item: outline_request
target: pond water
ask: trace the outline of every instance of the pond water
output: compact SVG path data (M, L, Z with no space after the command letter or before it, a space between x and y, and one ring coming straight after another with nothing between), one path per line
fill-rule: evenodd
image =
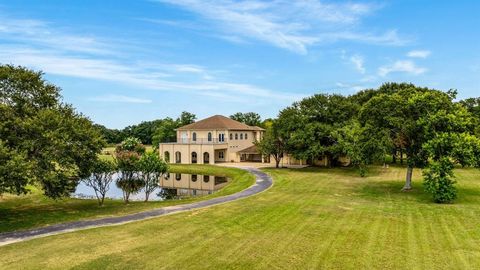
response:
M201 196L211 194L222 188L228 183L229 179L223 176L206 175L178 173L168 173L159 178L158 188L150 194L149 200L159 201L169 199L179 199L189 197ZM93 188L87 186L84 182L80 182L75 192L71 196L75 198L88 199L96 199ZM106 195L106 198L115 199L123 199L122 192L123 191L116 186L116 179L110 185L110 187ZM130 195L130 201L143 201L146 197L143 189L139 193ZM118 178L118 175L114 175L114 179Z

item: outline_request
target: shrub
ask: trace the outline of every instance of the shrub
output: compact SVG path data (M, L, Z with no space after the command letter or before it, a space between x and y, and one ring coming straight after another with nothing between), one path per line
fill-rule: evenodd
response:
M424 180L424 184L425 190L433 195L433 200L437 203L450 203L457 198L457 192L454 186L455 182L453 171L453 163L449 160L447 158L443 158L438 161L432 162L423 172Z

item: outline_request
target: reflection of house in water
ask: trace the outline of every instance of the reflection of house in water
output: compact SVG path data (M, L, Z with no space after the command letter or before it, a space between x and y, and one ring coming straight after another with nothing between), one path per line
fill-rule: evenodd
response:
M227 178L222 176L202 175L191 174L171 173L166 173L160 180L159 186L163 189L176 189L176 196L195 196L212 194L213 192L222 188L227 184Z

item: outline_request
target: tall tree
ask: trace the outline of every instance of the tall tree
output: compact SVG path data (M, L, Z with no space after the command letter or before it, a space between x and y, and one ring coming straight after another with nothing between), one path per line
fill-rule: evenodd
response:
M241 113L243 112L238 112L230 116L231 119L238 121L250 126L260 126L262 125L261 116L257 113L253 112Z
M94 127L90 120L77 112L69 105L61 102L60 88L44 80L42 72L36 72L23 67L18 67L10 65L0 65L0 138L1 152L11 154L12 158L5 163L0 163L0 172L5 172L0 175L0 183L10 183L8 188L1 187L0 191L4 190L18 194L27 192L26 184L39 184L47 196L54 198L66 196L73 192L80 179L89 176L94 160L105 144L98 129ZM18 172L14 174L15 170L8 172L12 164L19 164L18 168L23 168L24 173Z
M364 177L367 172L367 165L371 164L376 161L382 161L385 159L385 155L389 150L391 143L388 131L369 126L362 126L357 120L352 120L343 127L337 130L334 135L338 144L338 146L341 150L350 160L352 165L358 168L361 176Z
M342 127L345 123L355 116L358 109L356 104L349 99L340 95L317 94L304 99L281 111L278 118L278 123L281 127L281 132L284 138L287 138L287 152L299 159L304 159L311 161L322 158L326 156L330 165L335 165L336 161L343 152L338 148L336 138L333 136L337 129Z
M190 124L196 121L196 116L195 114L184 111L183 111L179 117L178 116L176 123L177 121L178 126L182 126Z
M436 90L418 87L408 84L388 84L392 88L397 90L390 94L382 94L375 96L366 103L362 108L360 114L360 119L366 124L380 128L388 129L391 133L391 137L400 137L403 139L407 161L407 171L405 185L403 190L409 190L412 188L411 184L413 169L417 167L423 168L428 162L428 153L423 147L425 143L434 138L434 133L428 132L424 128L433 114L434 115L441 113L452 114L457 109L454 105L453 100L456 93L452 91L447 93ZM441 131L449 127L438 125L436 131Z
M176 133L175 129L178 128L178 123L172 119L170 118L165 118L163 121L161 126L157 128L153 136L152 141L154 146L158 146L159 143L170 142L175 142L176 140Z

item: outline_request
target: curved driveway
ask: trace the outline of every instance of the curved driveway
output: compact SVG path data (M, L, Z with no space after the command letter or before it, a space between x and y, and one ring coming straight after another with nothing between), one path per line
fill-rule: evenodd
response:
M131 222L138 221L170 214L192 210L211 206L237 200L243 198L259 193L269 188L273 183L271 177L265 173L255 168L240 168L248 171L256 176L256 183L248 188L237 193L226 196L220 197L198 202L173 206L169 206L132 214L123 216L103 218L98 219L72 222L57 224L29 230L12 232L0 233L0 246L31 239L80 230L97 227L119 225Z

